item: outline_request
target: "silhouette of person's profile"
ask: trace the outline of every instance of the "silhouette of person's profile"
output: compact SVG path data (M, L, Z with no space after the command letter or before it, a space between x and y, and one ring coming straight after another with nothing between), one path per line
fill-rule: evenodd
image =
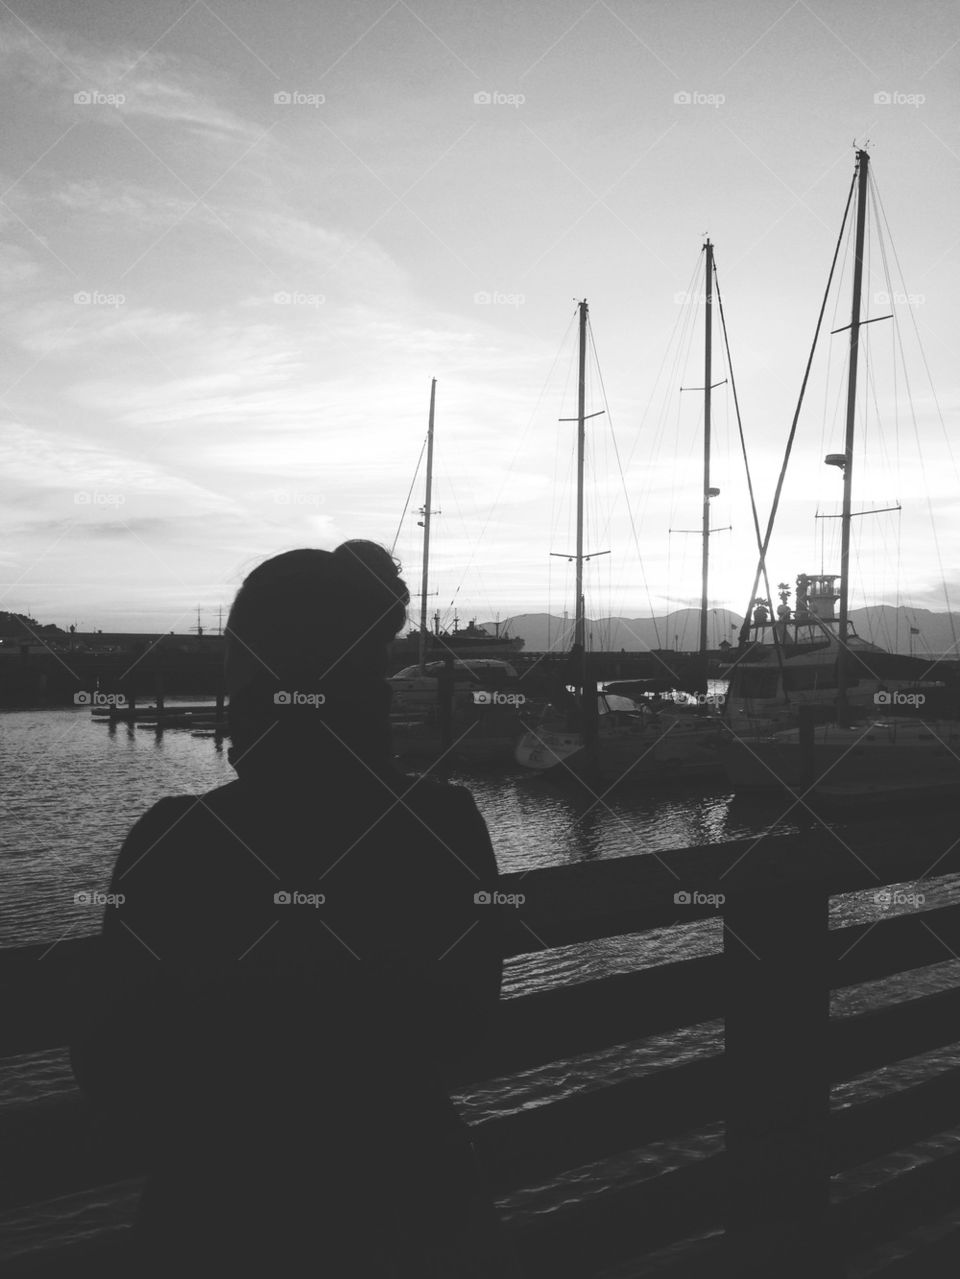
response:
M448 1095L458 1067L484 1039L499 996L501 961L491 894L498 870L486 827L468 790L404 776L393 766L389 726L388 645L404 624L409 595L391 555L374 543L355 540L331 552L301 549L271 558L247 576L231 609L227 631L226 672L234 781L204 795L163 798L134 825L120 852L110 887L124 901L106 913L102 937L103 978L89 1023L73 1047L73 1065L82 1090L113 1132L122 1132L147 1175L134 1232L137 1275L328 1275L343 1279L447 1279L517 1275L464 1126Z

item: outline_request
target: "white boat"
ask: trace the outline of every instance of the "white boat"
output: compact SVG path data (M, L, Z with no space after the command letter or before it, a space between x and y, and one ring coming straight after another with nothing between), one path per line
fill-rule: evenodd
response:
M527 730L517 744L515 758L520 765L542 773L551 770L580 776L592 768L601 780L669 780L716 775L720 765L720 748L723 730L719 717L685 713L686 709L667 702L659 713L629 699L599 692L598 697L597 748L596 759L591 761L583 731L568 730L556 719Z

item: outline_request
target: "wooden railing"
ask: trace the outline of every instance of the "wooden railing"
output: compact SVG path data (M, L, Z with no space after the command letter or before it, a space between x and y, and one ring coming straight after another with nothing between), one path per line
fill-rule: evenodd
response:
M829 897L960 871L960 832L949 818L928 818L907 845L886 826L863 823L841 840L824 830L505 875L503 892L523 892L525 905L507 913L504 953L513 955L689 924L719 913L709 901L676 902L675 894L723 895L723 952L504 1000L495 1035L461 1082L465 1086L718 1019L725 1022L725 1051L474 1125L477 1147L499 1196L549 1182L558 1175L722 1122L727 1134L723 1151L544 1215L513 1219L514 1238L529 1279L580 1279L646 1255L650 1274L839 1277L853 1259L960 1208L960 1151L950 1150L859 1193L832 1197L835 1176L960 1125L960 1067L949 1067L923 1081L830 1113L831 1085L960 1041L960 985L844 1017L830 1016L830 991L949 961L960 953L960 905L877 915L878 922L830 929ZM89 1137L89 1120L78 1097L7 1108L0 1117L0 1143L6 1168L0 1212L120 1181L141 1171L96 1150ZM63 1046L88 985L98 941L89 939L0 951L2 1053L7 1056ZM920 1275L960 1251L950 1234L877 1273ZM92 1243L97 1275L125 1274L115 1234ZM20 1273L54 1276L85 1272L72 1252Z

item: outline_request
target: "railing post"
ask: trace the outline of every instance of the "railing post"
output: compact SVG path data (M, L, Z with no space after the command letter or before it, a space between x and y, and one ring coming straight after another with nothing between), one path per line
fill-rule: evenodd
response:
M840 1279L844 1271L829 1225L829 1032L828 895L822 888L785 880L781 883L746 884L728 894L724 922L727 1192L725 1219L731 1275L784 1279Z

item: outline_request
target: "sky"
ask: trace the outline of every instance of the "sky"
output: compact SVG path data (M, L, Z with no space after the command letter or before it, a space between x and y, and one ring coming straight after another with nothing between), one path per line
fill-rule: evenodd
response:
M661 614L699 601L702 429L703 239L712 240L759 518L765 524L854 170L855 146L868 145L876 198L869 211L863 318L893 315L863 331L854 509L901 508L855 520L851 599L943 609L960 594L957 425L960 397L955 298L960 294L960 10L948 4L856 0L464 3L285 0L15 0L0 3L5 131L0 163L0 608L83 629L162 631L214 626L248 570L272 553L367 536L394 548L413 591L419 590L423 447L431 379L437 378L436 455L429 611L465 620L573 607L573 462L576 407L576 302L589 300L588 422L586 550L587 612L593 616ZM840 498L841 474L822 458L843 448L847 334L825 334L817 352L769 558L772 584L838 564ZM720 326L714 328L713 453L710 606L745 611L757 550ZM824 328L850 324L850 247L845 246Z

